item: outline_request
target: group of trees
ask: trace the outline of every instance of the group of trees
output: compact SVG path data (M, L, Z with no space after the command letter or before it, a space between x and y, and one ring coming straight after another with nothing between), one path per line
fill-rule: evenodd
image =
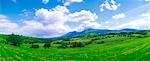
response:
M15 46L18 46L22 43L21 38L19 35L12 34L7 36L9 37L7 39L6 37L7 43L8 43Z
M46 49L47 48L49 48L51 47L51 43L46 43L42 46ZM37 44L32 44L30 48L38 48L41 47Z
M84 47L85 45L85 43L83 42L63 42L63 44L62 42L60 46L57 47L60 48L73 48L80 47Z
M39 41L38 38L36 42L35 40L37 39L30 38L28 37L28 39L27 38L27 37L24 37L20 35L11 34L9 35L8 35L5 41L6 44L9 44L15 46L21 46L19 45L23 43L27 43L31 44L30 48L37 48L41 47L37 44L34 43L44 43L43 41L41 42L42 41L38 42ZM51 42L50 41L46 41L45 44L42 46L45 48L49 48L51 46ZM29 40L31 41L25 41L28 40Z
M91 41L82 42L82 41L78 41L72 40L75 38L68 39L64 39L61 41L56 42L53 44L59 44L61 45L57 47L60 48L72 48L79 47L83 47L89 44L95 43L97 44L101 44L105 43L105 41L101 41L101 40L110 38L115 37L128 37L133 38L133 37L137 38L141 38L146 37L148 32L142 31L138 32L126 32L114 33L100 34L92 33L85 35L83 35L79 37L78 36L79 40L81 39L79 38L86 39L90 40ZM6 37L5 36L6 40L0 41L1 42L9 44L16 46L21 46L19 45L23 43L27 43L31 44L31 47L29 48L39 48L40 46L34 43L46 43L42 46L45 48L49 48L51 46L51 42L53 41L48 40L44 40L36 38L29 37L25 37L20 35L11 34L9 35ZM138 34L138 36L133 36L134 34ZM76 40L78 40L77 38Z

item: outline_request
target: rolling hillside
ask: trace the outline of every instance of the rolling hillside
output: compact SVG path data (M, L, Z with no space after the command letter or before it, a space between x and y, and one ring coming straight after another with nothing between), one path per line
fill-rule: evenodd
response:
M9 36L10 35L0 35L0 61L149 61L150 59L150 33L149 31L127 32L132 30L122 30L126 32L119 32L118 30L118 33L114 32L115 33L98 34L92 31L90 31L80 36L67 39L58 40L54 40L52 41L48 39L42 39L30 37L23 36L19 35L15 35L13 34ZM46 44L48 43L50 44L50 48L45 48L44 45ZM11 43L16 43L20 41L22 42L17 46L16 46ZM5 39L9 37L10 38L9 40ZM12 42L15 40L17 42ZM39 46L40 47L35 47L35 46ZM13 35L13 39L12 37ZM20 39L17 39L18 38ZM32 46L34 47L31 47Z
M87 29L83 31L79 32L76 31L70 32L64 35L59 37L53 38L51 39L63 39L76 37L80 36L91 33L102 34L110 33L114 33L127 32L133 32L146 31L150 31L148 30L142 30L130 29L126 28L124 29L119 30L115 30L101 29Z
M53 45L50 49L46 49L42 48L34 49L29 48L25 45L23 45L20 47L16 47L5 44L0 43L0 50L1 48L0 57L0 61L14 61L12 60L19 61L52 61L65 61L69 60L74 61L98 61L96 60L103 61L149 61L150 59L150 37L144 37L146 38L133 39L129 39L125 41L107 42L109 43L89 45L85 47L81 48L74 48L60 49L56 48L56 45Z

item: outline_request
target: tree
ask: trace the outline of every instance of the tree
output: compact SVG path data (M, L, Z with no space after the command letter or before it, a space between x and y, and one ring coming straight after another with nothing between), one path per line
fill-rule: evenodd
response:
M68 48L68 43L64 42L59 46L57 47L59 48Z
M101 42L96 42L96 44L102 44L106 42L103 41L99 41Z
M86 45L82 42L74 42L72 46L70 46L74 48L75 47L84 47Z
M12 34L7 36L9 37L5 39L12 45L17 46L19 46L21 43L21 37L18 35Z
M45 43L44 46L44 48L48 48L51 47L51 43Z
M31 44L33 45L29 48L39 48L39 45L35 44Z

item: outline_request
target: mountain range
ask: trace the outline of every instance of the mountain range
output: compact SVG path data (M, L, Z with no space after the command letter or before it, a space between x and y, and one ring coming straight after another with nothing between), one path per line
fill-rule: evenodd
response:
M130 29L127 28L119 30L115 30L101 29L93 29L89 28L91 29L87 29L83 31L79 32L76 31L70 32L62 36L53 38L51 39L63 39L76 37L86 34L90 33L103 34L109 33L113 33L126 32L133 32L140 31L142 30Z

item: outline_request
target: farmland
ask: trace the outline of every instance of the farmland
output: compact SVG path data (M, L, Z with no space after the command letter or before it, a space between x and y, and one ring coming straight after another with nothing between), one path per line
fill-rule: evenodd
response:
M131 38L123 36L115 36L113 37L107 38L99 40L97 40L88 45L84 46L86 47L67 48L58 48L59 45L62 45L60 44L56 44L53 42L51 43L51 47L47 49L43 48L44 43L35 43L37 44L41 47L38 48L28 48L32 45L31 44L25 43L20 45L20 47L13 46L8 44L0 43L0 61L69 61L67 60L76 61L111 61L149 61L150 59L150 37L135 38ZM76 40L76 43L78 39L78 41L82 41L84 42L89 40L90 39L81 38L77 39L73 40L73 39L71 40L72 42ZM104 41L105 43L98 44L94 42L98 42L99 41Z

